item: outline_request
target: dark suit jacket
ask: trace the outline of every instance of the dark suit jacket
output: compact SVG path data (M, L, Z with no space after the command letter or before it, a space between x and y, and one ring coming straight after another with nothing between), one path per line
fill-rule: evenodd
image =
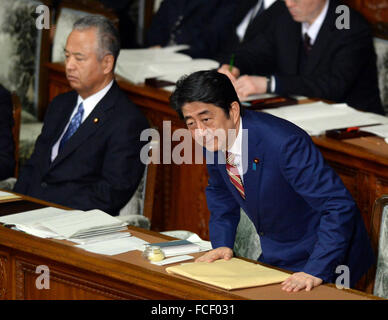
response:
M15 160L14 157L14 142L12 133L12 129L14 124L13 115L13 111L11 95L5 88L0 85L0 180L5 179L14 175Z
M350 9L350 29L336 29L336 22L337 16L335 10L340 3L335 0L331 0L326 17L322 25L315 43L306 61L304 67L300 69L301 43L301 24L294 21L283 1L276 1L265 13L271 16L270 25L263 33L258 33L255 39L244 44L236 53L235 64L243 74L258 75L276 75L276 92L285 95L290 94L321 98L339 102L345 102L351 106L361 110L383 114L379 93L377 77L376 58L369 26L360 14ZM225 59L222 63L229 63Z
M354 285L373 263L374 258L369 239L361 216L351 196L336 173L326 164L321 154L304 131L289 122L271 115L247 110L242 118L242 127L247 130L247 136L243 136L243 146L245 140L248 148L242 151L242 161L245 172L243 178L246 200L243 200L236 188L230 181L225 164L219 164L218 158L225 155L211 154L215 156L214 164L208 164L209 182L206 192L208 206L211 213L209 225L210 238L213 248L224 246L233 248L236 230L240 217L240 206L245 211L255 226L260 237L262 252L259 261L294 271L302 271L330 282L335 281L337 265L347 265L350 270L350 284ZM255 159L260 160L254 169L253 163Z
M147 34L146 46L151 46L156 45L167 46L171 33L175 27L176 44L187 44L191 46L189 50L184 52L195 58L212 58L219 52L233 31L233 25L232 25L234 10L236 6L236 0L164 0L161 5L158 11L153 18L151 26ZM182 20L179 26L175 26L181 15Z
M41 133L36 142L34 152L24 168L13 191L81 210L100 209L115 216L123 206L127 203L137 187L144 171L144 166L140 160L140 151L144 143L140 142L140 134L142 130L148 127L147 121L138 108L128 100L127 96L119 89L115 82L112 87L65 145L56 158L51 163L51 153L53 145L57 142L70 118L77 101L78 94L74 91L57 96L49 106Z

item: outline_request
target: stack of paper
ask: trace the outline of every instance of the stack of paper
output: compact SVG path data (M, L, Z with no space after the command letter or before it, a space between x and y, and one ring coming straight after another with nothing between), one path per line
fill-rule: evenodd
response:
M243 288L279 283L291 276L287 273L235 258L230 259L232 260L218 260L212 263L202 262L187 263L166 268L166 272L176 274L229 290Z
M99 236L116 232L126 229L126 223L99 210L81 211L70 211L52 207L44 208L0 217L0 223L7 225L11 225L20 230L36 236L46 238L69 239L80 239Z
M315 103L295 105L270 109L264 109L263 111L292 122L303 129L311 135L317 135L322 134L327 130L378 124L388 124L388 118L377 114L359 111L344 104L329 104L322 102L315 102Z
M184 54L175 52L177 48L165 47L167 48L137 49L133 49L121 50L116 67L116 73L119 75L136 84L145 82L145 79L157 77L159 79L174 82L174 83L182 76L197 71L217 68L220 64L214 60L202 59L193 59L189 56Z
M170 241L157 243L153 243L152 246L159 246L163 252L165 256L165 257L169 257L173 256L191 254L189 253L199 252L202 248L198 245L193 243L186 240L173 240L175 241Z

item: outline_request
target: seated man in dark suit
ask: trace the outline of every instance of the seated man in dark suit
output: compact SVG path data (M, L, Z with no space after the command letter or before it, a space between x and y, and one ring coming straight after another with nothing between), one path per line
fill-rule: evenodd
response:
M209 181L206 191L207 204L210 211L209 234L213 249L196 260L209 262L219 259L229 260L232 256L237 226L240 218L240 207L244 210L253 223L259 235L262 252L258 261L296 272L283 283L283 289L289 291L310 290L324 282L334 282L339 274L336 268L348 267L347 286L353 286L374 262L374 256L362 217L354 201L338 175L327 164L307 133L291 123L266 113L243 110L232 84L225 75L213 70L196 72L178 82L175 90L170 99L171 105L184 120L194 139L205 148Z
M8 178L14 175L15 160L14 155L14 142L12 133L12 129L14 122L13 117L12 102L11 95L4 87L0 85L0 180Z
M256 36L258 32L262 32L269 23L265 17L263 20L261 14L271 6L276 0L244 0L246 1L239 2L235 11L232 24L234 29L228 37L226 42L223 46L220 53L217 55L217 59L221 59L224 57L230 57L241 44L253 40Z
M212 58L220 51L225 42L233 31L232 22L237 0L165 0L161 4L158 11L153 18L152 23L147 33L146 46L166 46L178 44L185 44L190 45L190 49L183 52L194 58Z
M114 79L114 67L120 48L118 32L109 20L100 16L86 16L76 22L67 40L65 51L66 76L74 91L57 96L49 106L41 133L37 140L33 154L23 169L13 191L81 210L100 209L115 216L129 200L136 189L143 174L144 165L140 160L140 151L143 145L140 139L140 134L148 125L147 121L140 111L119 88Z
M346 29L338 25L336 9L340 4L337 0L286 0L278 1L262 14L270 16L270 25L262 32L258 33L255 39L245 43L235 54L235 66L229 74L228 60L221 61L222 65L220 71L229 75L233 81L239 97L243 98L251 94L273 92L282 95L300 95L325 99L337 102L344 102L351 106L361 110L384 115L380 99L377 79L376 56L369 27L367 23L360 14L350 9L349 23L351 28Z

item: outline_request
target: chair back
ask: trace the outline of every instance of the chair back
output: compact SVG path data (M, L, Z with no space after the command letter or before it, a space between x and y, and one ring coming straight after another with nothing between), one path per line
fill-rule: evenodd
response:
M380 297L388 299L388 195L384 195L375 201L372 214L371 239L373 248L374 248L377 255L377 264L375 273L373 294Z

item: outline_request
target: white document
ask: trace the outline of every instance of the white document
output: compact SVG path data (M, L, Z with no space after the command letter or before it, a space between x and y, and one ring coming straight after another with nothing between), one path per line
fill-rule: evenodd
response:
M212 250L212 246L210 241L206 241L201 239L197 234L193 234L188 238L186 240L191 242L199 246L200 246L200 251L205 251Z
M388 138L388 124L384 124L386 125L381 125L371 126L360 128L360 130L372 133L380 137L384 138Z
M327 130L358 126L362 126L383 123L388 123L388 118L373 113L363 112L359 111L350 107L345 104L329 104L322 102L317 102L313 103L296 105L263 110L263 111L287 120L297 125L311 135L318 135L323 133Z
M195 257L188 255L183 255L179 256L173 257L166 259L165 259L161 261L153 262L151 261L152 264L160 266L174 263L184 261L193 259Z
M206 59L193 59L187 55L175 51L184 49L188 46L182 45L169 47L141 49L133 49L121 50L117 61L116 70L117 74L136 84L145 82L145 79L157 77L164 80L175 82L182 76L197 71L218 68L219 64L217 61Z
M126 225L118 219L100 210L91 210L86 212L82 211L69 211L65 214L55 216L41 222L41 225L58 234L67 238L72 238L81 237L84 235L89 235L91 236L105 233L108 231L112 232Z
M87 251L99 254L112 255L120 254L126 252L136 250L143 251L144 245L149 243L136 237L132 236L118 239L107 240L105 241L88 244L75 245L77 247L83 249Z
M77 237L83 238L86 237L93 237L100 235L119 231L125 229L126 223L99 210L91 210L86 212L80 211L72 211L51 207L47 207L39 209L0 217L0 223L10 225L14 225L17 229L36 236L44 238L48 238L67 239Z

